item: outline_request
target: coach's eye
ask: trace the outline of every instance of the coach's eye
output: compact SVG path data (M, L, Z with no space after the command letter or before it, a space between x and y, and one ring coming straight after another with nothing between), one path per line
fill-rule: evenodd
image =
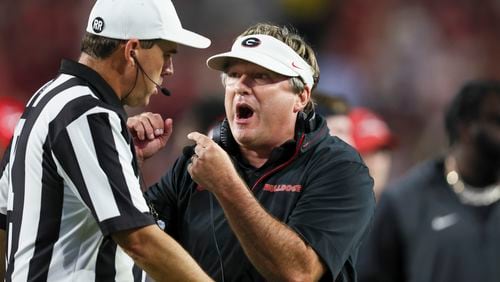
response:
M226 74L228 75L227 76L231 78L238 78L242 75L236 72L230 72Z
M270 83L272 79L270 74L266 73L256 73L252 75L252 77L254 81L257 85L262 85Z

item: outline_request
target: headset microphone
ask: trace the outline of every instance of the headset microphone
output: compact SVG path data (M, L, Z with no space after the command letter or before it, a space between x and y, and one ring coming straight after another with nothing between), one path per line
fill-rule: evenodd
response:
M134 60L141 71L156 87L160 89L161 93L165 95L166 96L171 96L171 94L169 90L167 88L163 87L150 78L149 76L144 70L136 57L135 52L133 51L131 51L131 55Z

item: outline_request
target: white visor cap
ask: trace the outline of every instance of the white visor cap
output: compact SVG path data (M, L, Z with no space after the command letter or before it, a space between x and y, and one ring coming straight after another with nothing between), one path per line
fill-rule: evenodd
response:
M212 56L207 60L207 64L210 68L221 71L225 71L228 59L234 58L244 60L255 64L282 75L292 77L300 77L311 90L314 84L312 67L290 47L288 45L272 36L256 34L237 38L232 46L231 51Z
M99 36L115 39L126 40L135 38L141 40L162 39L197 48L207 48L212 43L209 39L196 33L190 31L183 28L174 6L170 0L97 0L90 14L86 31Z

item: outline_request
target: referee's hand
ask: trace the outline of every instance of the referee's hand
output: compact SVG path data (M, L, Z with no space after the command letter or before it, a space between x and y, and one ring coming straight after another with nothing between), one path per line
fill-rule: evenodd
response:
M147 159L152 156L165 146L172 133L173 127L173 121L169 118L163 120L160 114L156 114L149 112L145 112L127 119L127 126L133 138L136 153L140 166Z

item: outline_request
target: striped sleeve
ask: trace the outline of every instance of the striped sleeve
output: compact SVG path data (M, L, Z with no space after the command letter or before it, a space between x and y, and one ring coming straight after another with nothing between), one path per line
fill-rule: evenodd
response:
M60 165L71 181L70 185L89 208L105 236L118 231L136 228L148 225L154 224L152 217L147 213L149 209L142 195L138 178L133 167L134 155L129 142L123 134L124 128L119 117L115 112L98 107L94 107L73 121L57 134L53 146L54 154Z
M5 230L6 228L7 200L8 202L8 182L9 174L8 176L9 171L7 168L7 164L9 163L10 147L10 143L5 151L2 160L0 164L0 229Z

